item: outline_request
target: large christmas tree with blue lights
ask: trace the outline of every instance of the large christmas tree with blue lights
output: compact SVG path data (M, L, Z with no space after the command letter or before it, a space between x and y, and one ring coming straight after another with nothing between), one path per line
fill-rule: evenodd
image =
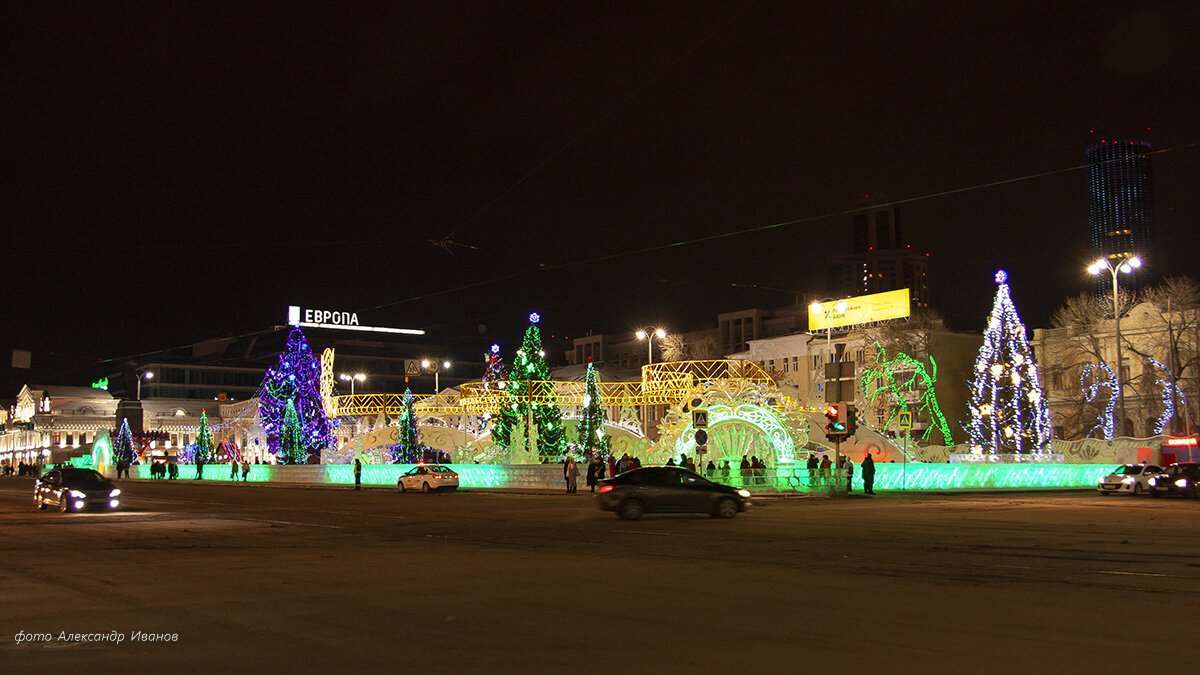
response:
M121 425L112 446L113 464L132 464L133 460L133 443L131 430L128 423L128 419L122 419Z
M970 434L973 452L984 454L1046 454L1051 450L1052 433L1050 412L1041 386L1036 363L1027 341L1026 330L1017 313L1009 291L1006 274L1002 269L995 276L998 289L992 311L976 363L974 379L971 383L970 421L965 425Z
M311 350L303 333L298 326L290 332L285 350L280 356L278 363L267 371L260 394L260 415L262 426L267 436L267 445L273 454L280 455L285 416L289 401L294 407L301 432L299 440L301 452L294 456L304 458L333 444L333 423L325 414L320 394L320 363ZM280 461L289 461L284 457L280 457Z

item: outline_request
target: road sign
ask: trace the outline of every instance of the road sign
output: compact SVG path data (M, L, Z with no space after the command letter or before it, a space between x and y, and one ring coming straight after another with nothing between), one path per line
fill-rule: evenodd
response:
M707 411L703 410L693 410L693 428L698 429L703 429L707 428Z
M419 376L420 374L419 366L418 361L414 360L408 360L407 363L405 373L406 376Z
M905 412L898 412L898 428L902 430L908 430L912 428L912 412L905 411Z
M696 429L694 436L695 442L698 446L702 446L706 445L708 438L707 432L703 429Z

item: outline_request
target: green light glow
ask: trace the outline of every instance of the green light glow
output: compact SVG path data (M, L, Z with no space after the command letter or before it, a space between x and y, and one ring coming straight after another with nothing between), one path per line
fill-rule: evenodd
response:
M916 414L928 413L934 423L927 427L920 439L928 439L935 427L940 431L945 445L952 445L953 441L948 423L940 410L935 393L935 386L937 375L937 364L933 357L929 357L930 367L928 371L923 363L901 352L889 361L882 345L877 341L876 366L864 369L860 385L872 406L882 394L891 393L891 400L900 404L890 409L887 420L880 426L884 429L889 428L899 412L909 410L903 393L923 390Z

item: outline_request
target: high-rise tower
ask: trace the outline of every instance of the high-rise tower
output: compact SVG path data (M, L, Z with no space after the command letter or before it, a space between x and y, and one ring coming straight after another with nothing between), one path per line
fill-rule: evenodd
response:
M1151 173L1150 144L1145 141L1103 139L1086 150L1090 235L1095 259L1106 258L1115 259L1146 255L1151 236L1153 203ZM1111 293L1111 276L1099 275L1096 281L1096 291L1098 295ZM1128 281L1122 279L1122 287L1134 291L1139 290L1143 283L1144 275L1130 275Z

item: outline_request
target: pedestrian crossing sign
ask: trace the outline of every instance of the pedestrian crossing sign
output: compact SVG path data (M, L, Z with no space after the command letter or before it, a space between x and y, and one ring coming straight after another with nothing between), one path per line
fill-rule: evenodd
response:
M707 411L703 410L693 410L693 429L702 429L707 428Z
M908 411L898 412L898 428L902 430L908 430L912 428L912 413Z

